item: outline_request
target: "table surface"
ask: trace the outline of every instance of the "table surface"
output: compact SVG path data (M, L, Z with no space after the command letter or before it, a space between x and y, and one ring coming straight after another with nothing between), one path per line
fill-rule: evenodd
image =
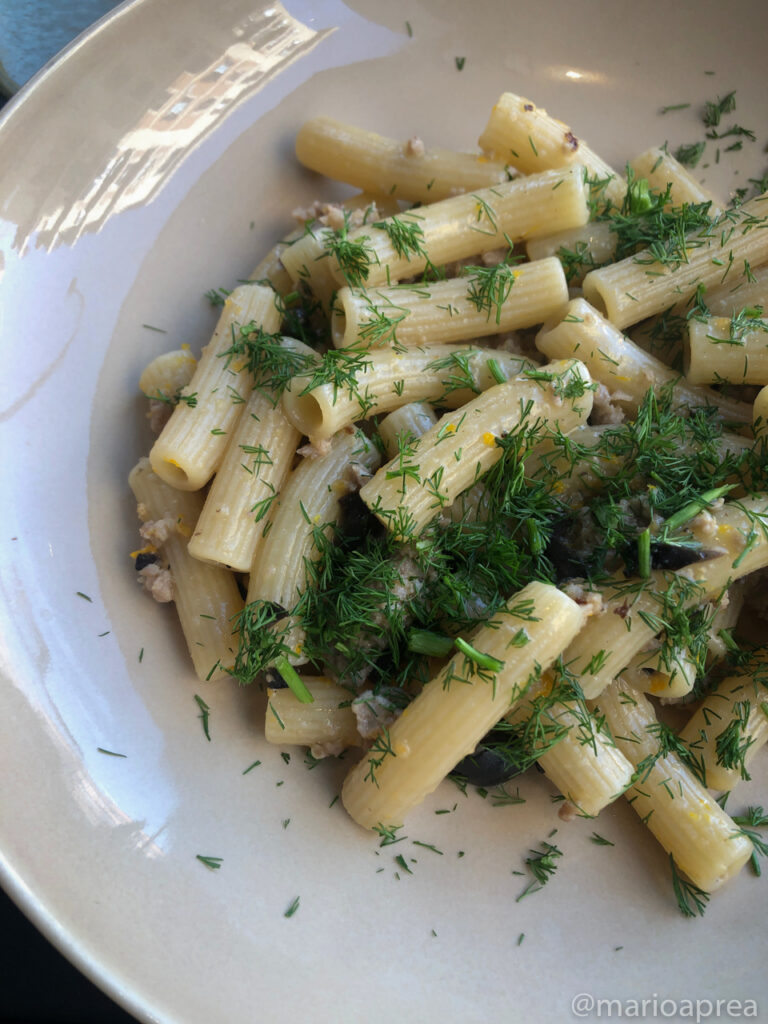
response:
M5 1024L131 1024L135 1019L121 1009L74 968L37 930L18 909L10 898L0 889L0 962L2 966L2 983L0 987L0 1023ZM40 0L24 5L16 0L0 0L0 105L61 49L97 19L117 5L117 0Z

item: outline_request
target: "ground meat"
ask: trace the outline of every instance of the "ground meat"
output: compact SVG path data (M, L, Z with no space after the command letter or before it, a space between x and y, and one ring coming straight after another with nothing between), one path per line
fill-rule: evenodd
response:
M331 449L331 439L324 439L308 443L302 446L297 450L297 454L303 457L313 459L327 455Z
M370 204L366 207L347 211L342 205L316 200L307 207L297 207L292 212L292 216L302 224L311 221L338 231L346 225L351 230L378 219L379 215L375 202Z
M609 424L613 425L623 423L625 419L625 413L615 402L616 398L620 400L625 396L618 394L612 395L603 383L599 383L596 390L593 394L593 406L590 419L593 424Z
M147 416L150 428L155 435L161 434L160 433L170 418L174 408L167 402L150 398Z
M398 604L405 604L418 595L424 584L424 575L420 567L412 556L412 549L405 547L394 556L398 578L389 589L389 597ZM372 621L373 627L385 627L387 620L387 609L382 609L373 614Z
M707 541L712 541L716 538L718 530L717 522L709 510L703 510L690 522L690 527L695 536L702 542ZM724 504L721 499L720 505Z
M139 533L142 538L155 547L160 547L177 528L177 524L175 519L171 517L166 517L159 520L144 522L140 528Z
M373 690L366 690L352 702L351 706L357 721L357 729L363 739L373 738L382 728L387 728L397 716L398 710L385 698L374 695Z
M406 156L423 157L426 152L426 148L422 140L417 136L413 136L404 144L403 151Z
M603 599L599 592L585 588L584 583L576 578L566 583L562 588L563 592L578 604L586 608L588 616L596 615L603 611Z
M329 742L316 743L310 747L310 754L314 759L319 760L328 757L335 757L341 755L347 748L347 743L336 741L327 741Z
M367 467L357 462L351 462L344 471L343 478L349 489L349 492L355 492L360 490L371 478L373 474Z
M155 563L146 566L137 573L137 577L143 589L153 597L158 603L167 603L173 600L173 580L170 570Z
M575 819L578 814L577 810L572 803L566 801L566 802L562 804L558 812L558 817L565 822L569 822Z

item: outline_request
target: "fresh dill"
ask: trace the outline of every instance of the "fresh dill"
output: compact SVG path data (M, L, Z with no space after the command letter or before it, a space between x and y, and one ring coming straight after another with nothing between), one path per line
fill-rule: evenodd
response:
M534 892L540 891L553 876L558 866L558 862L562 855L562 851L555 845L545 841L542 845L541 850L530 850L531 855L525 859L525 864L533 879L525 888L515 900L519 903L524 897Z
M265 332L261 326L252 322L244 325L233 325L231 331L231 345L220 354L228 366L246 367L252 376L256 387L279 396L285 389L292 378L307 371L314 363L314 356L297 351L283 344L282 334Z
M754 741L754 737L750 735L748 726L751 710L750 700L736 701L733 706L733 717L717 736L715 741L716 759L718 764L724 768L738 771L741 778L748 781L751 777L746 767L746 756Z
M491 267L477 266L466 267L464 273L468 278L467 299L479 313L485 313L488 321L493 317L496 324L500 324L503 306L510 294L515 280L515 271L509 263L502 262Z
M596 845L605 846L616 846L613 842L607 839L596 832L593 832L590 837L590 841Z
M345 222L341 229L328 233L324 240L325 251L334 259L345 282L351 287L363 287L369 276L371 267L379 262L376 252L371 245L369 236L361 235L354 238L349 238L349 215L345 213Z
M761 868L759 857L768 857L768 842L758 830L768 828L768 817L761 806L749 806L743 814L734 816L733 821L740 828L740 832L751 840L754 848L750 860L751 871L757 876L761 876Z
M411 258L428 260L428 255L424 246L425 240L423 230L419 222L420 216L410 210L407 214L395 215L383 221L373 222L372 227L382 230L386 233L398 257L410 262Z
M223 857L196 854L196 859L206 866L210 870L218 870L221 868L223 861Z
M209 743L211 739L209 728L210 707L199 695L195 694L194 699L200 710L198 717L201 721L204 734Z
M673 890L681 913L686 917L703 916L710 898L710 894L690 881L683 878L680 874L672 854L669 857L671 870Z
M283 916L286 918L292 918L298 910L300 905L300 898L298 895L289 905L285 911Z

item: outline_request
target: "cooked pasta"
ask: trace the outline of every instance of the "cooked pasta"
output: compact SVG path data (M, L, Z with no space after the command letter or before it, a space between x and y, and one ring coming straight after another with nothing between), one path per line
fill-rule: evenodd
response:
M768 193L725 210L665 148L647 149L618 174L564 124L524 98L507 92L494 105L475 154L428 147L415 135L405 143L321 116L299 128L295 151L305 166L367 191L340 204L313 203L294 214L306 227L286 234L259 261L248 283L226 292L219 324L198 362L186 347L156 356L140 377L154 425L166 406L171 416L129 479L140 507L142 545L133 555L140 582L160 600L174 598L197 676L266 685L265 735L269 744L308 746L310 761L344 754L350 761L340 798L352 818L387 842L446 776L488 790L538 765L557 792L561 820L597 816L624 795L669 856L677 895L687 886L700 905L753 855L753 843L706 788L730 789L749 776L768 737L767 654L748 639L763 608L768 549L768 333L763 308L768 278ZM666 705L697 702L681 733L668 726Z

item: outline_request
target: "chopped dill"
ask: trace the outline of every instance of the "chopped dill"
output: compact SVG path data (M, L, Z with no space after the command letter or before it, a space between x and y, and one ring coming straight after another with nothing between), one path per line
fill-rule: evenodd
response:
M703 916L710 898L710 894L683 877L679 873L673 855L669 854L673 889L680 912L686 917Z

